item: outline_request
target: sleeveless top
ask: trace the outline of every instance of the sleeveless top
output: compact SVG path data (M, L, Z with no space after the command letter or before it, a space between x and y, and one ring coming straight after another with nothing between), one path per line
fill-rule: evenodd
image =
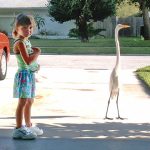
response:
M39 66L36 61L34 61L29 65L27 65L20 53L16 53L17 62L18 66L18 71L23 70L29 70L34 72L38 70ZM14 41L14 43L20 40L25 44L27 52L29 55L33 53L32 47L30 42L31 41L27 40L18 39Z

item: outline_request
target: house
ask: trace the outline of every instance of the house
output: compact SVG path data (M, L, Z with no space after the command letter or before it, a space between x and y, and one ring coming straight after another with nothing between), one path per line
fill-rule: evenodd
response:
M75 28L75 26L74 21L69 21L62 24L59 23L55 21L54 23L48 15L48 11L46 6L47 2L47 0L32 0L28 1L24 0L14 0L16 1L8 0L0 0L0 31L2 30L7 32L10 36L11 35L14 19L19 13L24 13L34 15L32 16L38 15L43 18L45 19L45 26L43 26L39 32L37 28L34 33L36 35L41 33L41 31L45 31L50 35L54 35L51 37L56 38L63 38L67 37L68 34L70 29ZM129 33L125 32L127 31L121 31L123 32L130 36L139 36L140 34L140 29L143 24L143 22L142 18L133 18L123 19L123 22L121 19L117 19L117 17L111 17L113 18L108 17L102 22L99 21L94 24L94 27L97 28L106 29L106 31L103 31L101 34L106 37L113 37L114 33L114 29L117 23L121 22L129 23L129 24L134 27L127 30L131 32Z
M59 36L67 36L69 32L70 29L75 27L75 25L73 21L69 21L62 24L59 23L55 21L54 23L48 15L48 11L46 6L34 7L36 6L32 7L28 6L29 7L18 7L20 6L14 7L16 6L10 7L1 7L0 5L0 30L6 31L9 35L11 35L14 19L18 14L22 13L29 14L34 15L32 16L38 15L43 18L45 19L45 26L43 26L39 32L37 28L34 33L34 34L38 34L43 30L50 34L51 36L51 34Z

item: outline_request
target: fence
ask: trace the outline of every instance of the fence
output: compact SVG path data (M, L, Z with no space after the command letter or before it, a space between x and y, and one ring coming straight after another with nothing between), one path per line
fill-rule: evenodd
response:
M143 26L143 18L141 17L132 17L124 18L112 17L108 17L108 18L103 21L104 22L99 21L94 24L94 27L97 28L105 29L107 30L100 33L106 37L112 37L114 36L114 32L115 26L119 23L123 24L127 24L131 26L130 28L123 30L120 31L120 36L133 36L137 37L140 36L141 27Z

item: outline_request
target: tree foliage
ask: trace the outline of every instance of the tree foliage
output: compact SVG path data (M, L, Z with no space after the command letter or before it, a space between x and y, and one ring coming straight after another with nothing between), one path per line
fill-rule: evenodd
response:
M150 8L150 0L127 0L129 4L132 4L130 5L134 4L134 5L139 7L141 11L142 9L143 4L144 5L148 8ZM125 0L116 0L117 3L120 4L123 2L127 1Z
M136 16L141 14L138 7L139 6L131 5L129 3L128 4L126 0L125 2L120 4L121 5L117 5L116 10L116 16L123 18L131 16Z
M50 16L54 18L54 20L55 20L61 23L64 22L68 21L72 19L78 19L81 15L85 17L88 22L91 19L95 20L93 21L102 20L107 17L114 14L115 12L115 0L50 0L48 4L48 11Z

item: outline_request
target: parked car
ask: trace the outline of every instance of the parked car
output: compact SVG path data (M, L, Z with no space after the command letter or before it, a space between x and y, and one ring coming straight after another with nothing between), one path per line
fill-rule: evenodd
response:
M10 45L8 37L3 33L0 32L0 80L4 80L6 76L7 72L7 64L9 60L10 54Z

